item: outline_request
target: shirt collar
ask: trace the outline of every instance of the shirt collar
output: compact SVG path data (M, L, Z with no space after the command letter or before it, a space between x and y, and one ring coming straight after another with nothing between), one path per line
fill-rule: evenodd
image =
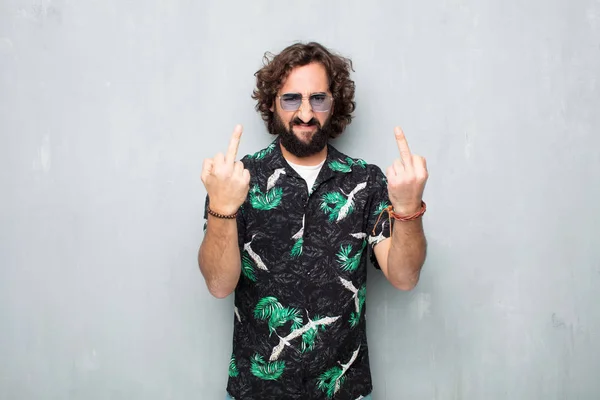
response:
M329 143L327 145L327 153L325 162L317 178L316 183L320 183L336 176L348 173L348 171L343 171L335 170L329 167L330 163L334 161L343 161L347 159L347 156L339 151ZM285 169L286 173L297 175L294 169L288 164L283 155L280 143L280 137L278 136L271 144L275 146L273 150L266 158L266 164L271 171L282 168Z

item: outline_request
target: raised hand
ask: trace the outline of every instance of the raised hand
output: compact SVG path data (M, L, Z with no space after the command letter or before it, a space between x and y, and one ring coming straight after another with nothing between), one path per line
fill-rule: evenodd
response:
M425 158L411 153L403 131L399 126L394 129L396 140L400 154L400 158L395 160L391 166L387 168L388 192L390 200L394 209L395 213L402 215L409 215L415 213L420 210L423 193L428 176Z
M214 158L204 160L201 176L202 181L207 191L210 201L209 208L215 212L224 215L230 215L236 213L245 200L249 190L250 174L241 161L236 161L237 153L243 129L241 125L237 125L234 130L226 154L218 153Z

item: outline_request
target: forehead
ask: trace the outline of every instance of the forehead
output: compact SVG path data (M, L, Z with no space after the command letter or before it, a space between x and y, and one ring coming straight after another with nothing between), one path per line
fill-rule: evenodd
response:
M291 92L296 92L304 94L319 92L327 92L329 89L329 83L325 67L319 63L312 63L307 65L294 68L289 74L283 83L281 90L282 93Z

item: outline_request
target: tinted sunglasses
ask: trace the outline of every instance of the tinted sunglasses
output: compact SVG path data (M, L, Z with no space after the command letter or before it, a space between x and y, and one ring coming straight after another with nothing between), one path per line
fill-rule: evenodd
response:
M309 104L314 112L326 112L330 110L333 102L333 97L325 93L314 93L309 96ZM300 107L304 97L299 93L285 93L276 97L280 98L280 105L283 111L297 111Z

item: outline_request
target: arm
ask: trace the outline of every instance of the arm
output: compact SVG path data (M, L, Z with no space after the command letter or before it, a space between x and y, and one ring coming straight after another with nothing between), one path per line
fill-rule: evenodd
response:
M236 219L221 219L209 215L208 218L206 232L198 253L198 261L200 269L210 293L217 298L222 298L226 297L233 292L239 280L241 269L240 253L238 245L238 233Z
M384 274L393 286L401 290L410 290L415 287L418 282L421 269L425 261L427 245L421 217L408 221L393 220L391 238L386 239L375 246L374 252ZM412 215L420 210L423 192L428 176L425 158L411 153L402 129L395 128L396 139L401 158L388 168L387 173L389 198L391 202L395 213L404 216Z
M232 215L238 211L248 195L250 176L249 172L240 161L235 161L242 131L241 126L236 126L226 155L218 154L212 159L205 160L202 171L202 180L206 188L209 200L206 205L208 215L205 235L198 252L198 264L210 293L217 298L224 298L233 292L239 280L241 269L241 263L238 239L238 230L236 218L223 218L210 214L215 213L224 216Z
M390 283L395 287L401 290L410 290L416 286L419 280L420 272L426 257L426 240L423 229L422 219L411 221L394 221L392 237L384 240L375 246L374 252L382 271Z

